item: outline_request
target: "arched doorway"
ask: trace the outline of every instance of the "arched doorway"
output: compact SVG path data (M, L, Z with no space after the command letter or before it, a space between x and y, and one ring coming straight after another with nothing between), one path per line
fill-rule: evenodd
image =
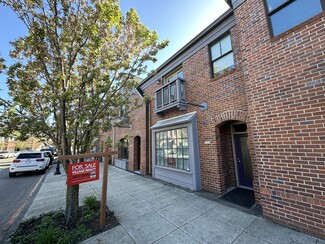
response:
M259 188L255 183L257 172L256 163L251 156L253 149L251 134L252 134L249 129L249 120L247 111L239 110L227 110L218 114L212 119L216 126L218 163L219 169L218 169L221 173L217 179L220 183L220 193L224 195L220 198L248 208L254 205L256 199L258 203L259 195Z
M140 171L141 155L141 140L140 136L135 136L134 139L134 171Z
M220 198L229 201L235 204L249 208L253 206L255 202L255 196L253 186L253 172L248 140L247 124L241 121L232 120L224 122L218 126L219 140L219 149L221 172L225 173L221 179L223 188L222 191L225 194Z

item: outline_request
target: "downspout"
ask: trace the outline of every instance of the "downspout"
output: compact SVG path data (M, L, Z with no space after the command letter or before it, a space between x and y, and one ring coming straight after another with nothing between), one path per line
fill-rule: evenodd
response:
M112 135L113 137L112 139L113 147L114 152L116 150L115 145L115 127L113 124L112 128L113 132L112 134L114 135ZM112 161L111 164L114 165L114 159L115 155L113 153L112 157Z
M150 101L149 99L146 103L146 113L147 117L146 130L146 134L148 142L146 146L147 154L147 160L148 170L148 174L151 175L152 160L151 155L151 135L150 131L151 121Z

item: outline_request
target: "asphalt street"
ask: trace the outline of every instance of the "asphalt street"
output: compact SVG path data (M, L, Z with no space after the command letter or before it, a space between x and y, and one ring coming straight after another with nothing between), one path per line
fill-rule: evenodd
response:
M9 172L8 168L12 159L1 159L0 162L0 244L6 241L9 236L18 226L39 189L41 184L44 179L44 175L37 173L29 173L19 174L15 177L9 177Z
M9 168L10 164L13 159L14 158L10 158L8 159L0 159L0 171L2 171L4 169Z

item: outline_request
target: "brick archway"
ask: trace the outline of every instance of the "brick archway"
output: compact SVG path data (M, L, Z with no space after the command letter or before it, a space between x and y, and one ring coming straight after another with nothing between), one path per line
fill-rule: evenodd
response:
M241 122L248 123L248 112L246 111L233 109L220 112L212 117L210 121L214 124L216 131L216 135L217 141L216 141L217 163L218 172L224 172L216 176L220 186L219 190L220 194L224 194L230 187L237 187L237 183L236 170L234 155L234 149L233 145L231 127L234 122Z
M248 113L247 111L237 110L226 110L228 111L224 111L211 118L211 120L216 126L228 121L239 121L248 122Z

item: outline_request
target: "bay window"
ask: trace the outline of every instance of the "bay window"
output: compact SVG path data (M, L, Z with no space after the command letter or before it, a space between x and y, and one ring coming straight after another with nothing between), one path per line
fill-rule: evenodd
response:
M193 190L197 190L201 189L200 166L197 121L197 112L192 112L186 114L158 121L151 127L152 131L152 177Z

